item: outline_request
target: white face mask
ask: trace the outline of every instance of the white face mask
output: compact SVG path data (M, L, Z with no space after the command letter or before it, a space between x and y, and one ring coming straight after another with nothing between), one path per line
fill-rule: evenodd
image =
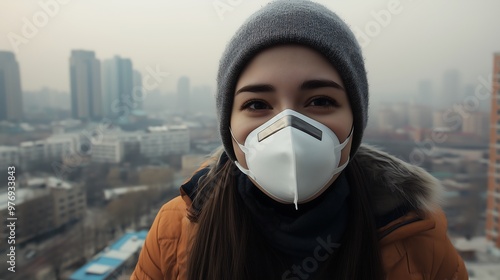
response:
M290 109L286 109L268 121L251 132L247 137L244 145L238 143L233 135L236 142L244 153L248 169L243 168L237 161L235 163L240 170L254 180L268 196L282 203L294 203L297 210L297 204L308 200L326 189L328 183L334 175L340 172L347 166L349 158L342 166L338 166L341 158L341 151L347 144L353 132L353 129L347 138L342 144L333 131L321 123Z

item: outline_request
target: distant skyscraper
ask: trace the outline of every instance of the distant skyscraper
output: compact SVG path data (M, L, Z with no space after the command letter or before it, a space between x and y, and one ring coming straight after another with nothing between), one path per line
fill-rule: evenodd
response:
M451 108L455 102L459 100L462 95L460 83L460 74L458 70L453 69L445 72L443 78L443 84L439 100L438 99L437 105L442 109Z
M0 120L18 121L23 118L23 108L19 66L16 60L14 53L5 51L0 51Z
M177 91L178 99L178 105L179 113L183 114L184 115L190 113L190 89L189 78L187 77L180 77L178 81Z
M131 59L123 58L116 56L111 59L104 60L102 70L103 111L105 116L112 116L120 113L120 108L126 107L131 111L134 107L132 96L133 82L133 72Z
M71 101L72 117L76 119L97 119L101 118L103 114L101 88L101 75L100 62L95 57L95 53L92 51L74 50L71 52L70 65Z
M138 105L134 108L140 109L144 108L143 107L143 102L146 97L146 93L142 88L142 75L139 71L135 70L133 70L133 90L132 94L136 96L133 96L133 98L134 102Z
M495 53L494 58L493 75L492 90L490 128L491 126L490 141L490 146L488 181L488 191L486 219L486 238L490 241L492 246L491 251L495 254L500 256L500 78L500 53Z
M432 83L430 80L422 80L418 83L417 96L415 100L418 105L426 105L428 106L433 104L433 100Z

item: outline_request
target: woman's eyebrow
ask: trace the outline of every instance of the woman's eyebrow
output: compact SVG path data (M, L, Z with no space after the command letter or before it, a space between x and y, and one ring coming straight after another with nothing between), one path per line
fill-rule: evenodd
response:
M271 92L275 91L275 88L272 86L268 84L256 84L252 85L247 85L239 89L235 94L235 95L241 92L253 92L257 93L264 92Z
M306 81L301 85L301 89L304 90L308 90L320 88L325 87L331 87L345 91L345 90L341 85L336 82L331 80L320 79L318 80L310 80Z
M325 87L331 87L345 91L345 90L341 85L336 82L331 80L322 79L310 80L306 81L301 85L300 90L308 90L320 88ZM247 85L237 90L235 94L242 92L252 92L257 93L268 92L272 92L276 90L272 85L266 84L254 84L252 85Z

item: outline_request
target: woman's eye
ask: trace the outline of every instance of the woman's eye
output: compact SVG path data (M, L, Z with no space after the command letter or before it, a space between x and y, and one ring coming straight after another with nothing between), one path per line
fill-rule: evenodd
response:
M314 99L310 101L308 105L311 106L330 107L337 107L338 105L338 103L334 100L330 98L326 97L317 97L319 98L314 98Z
M262 101L255 100L251 100L246 102L242 105L242 110L246 110L244 109L251 110L259 110L270 109L271 107L266 103Z

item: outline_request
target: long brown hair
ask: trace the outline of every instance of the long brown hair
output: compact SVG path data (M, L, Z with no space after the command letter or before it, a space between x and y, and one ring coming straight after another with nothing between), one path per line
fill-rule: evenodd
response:
M188 215L192 222L198 223L198 229L190 250L188 261L188 280L263 279L281 279L284 272L289 268L284 256L270 247L253 224L252 218L238 193L235 178L238 171L231 159L221 163L219 155L214 156L220 160L213 162L207 175L200 179L198 191ZM359 165L354 156L345 171L351 188L349 199L349 223L343 237L342 244L338 252L330 256L320 272L321 279L372 279L379 280L383 279L383 272L375 223L366 189L367 185Z

